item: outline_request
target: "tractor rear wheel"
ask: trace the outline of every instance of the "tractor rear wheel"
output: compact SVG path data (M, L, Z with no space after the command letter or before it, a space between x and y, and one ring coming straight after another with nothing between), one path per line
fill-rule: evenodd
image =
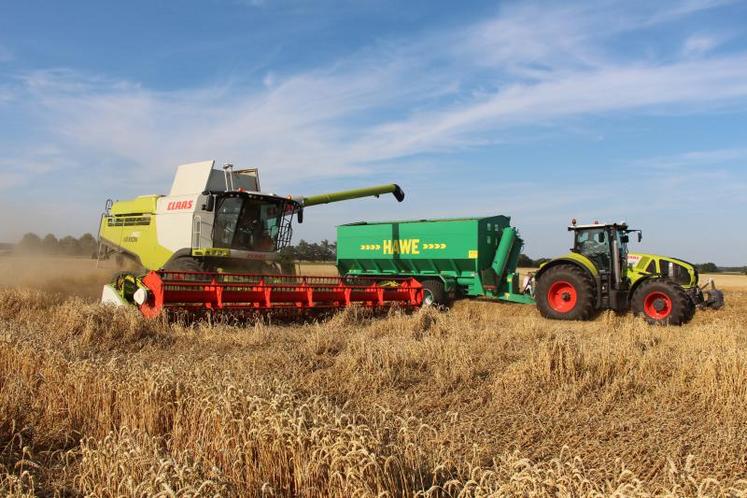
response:
M683 288L673 281L666 279L652 279L642 283L635 291L632 300L632 310L634 314L643 316L649 324L662 325L681 325L691 320L694 314L694 306Z
M594 282L589 273L573 265L563 264L549 269L541 275L536 284L535 297L538 309L543 317L562 320L590 320L595 310L595 304Z

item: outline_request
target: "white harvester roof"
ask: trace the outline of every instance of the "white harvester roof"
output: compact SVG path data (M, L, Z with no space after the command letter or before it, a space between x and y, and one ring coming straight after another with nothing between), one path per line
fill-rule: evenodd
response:
M258 192L260 189L258 169L233 170L231 166L227 171L214 169L215 160L179 165L169 195L174 196L194 194L206 191L217 191L238 190L242 189L249 192Z

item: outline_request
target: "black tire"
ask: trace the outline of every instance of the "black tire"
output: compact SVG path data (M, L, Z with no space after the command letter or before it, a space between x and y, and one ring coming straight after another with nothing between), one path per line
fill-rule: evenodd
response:
M686 318L686 322L688 322L692 320L693 319L696 312L697 308L696 304L688 296L687 305L688 305L688 309Z
M717 289L711 289L705 291L705 295L704 304L705 308L717 310L723 308L725 301L723 292Z
M644 282L635 290L632 300L632 310L635 315L643 316L647 323L657 325L682 325L691 320L694 314L694 307L692 301L682 287L669 279L656 278Z
M434 279L422 280L421 283L424 292L422 305L423 307L434 306L436 307L449 305L448 298L444 284L441 280Z
M586 271L576 266L569 264L563 264L550 268L542 273L536 283L535 297L537 306L542 316L549 319L566 320L588 320L593 317L595 310L595 285L592 276Z
M190 256L181 256L168 261L164 267L165 270L175 271L196 272L206 272L205 265L199 260Z

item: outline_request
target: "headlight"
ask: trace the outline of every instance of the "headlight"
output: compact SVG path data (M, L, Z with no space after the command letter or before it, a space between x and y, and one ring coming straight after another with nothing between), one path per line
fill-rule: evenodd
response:
M139 305L143 305L148 300L149 294L148 290L142 287L137 289L133 295L133 298L135 302Z

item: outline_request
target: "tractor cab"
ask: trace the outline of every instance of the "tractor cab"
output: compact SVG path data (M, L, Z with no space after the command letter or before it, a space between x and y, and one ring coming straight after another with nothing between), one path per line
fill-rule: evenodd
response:
M601 224L597 222L587 225L578 225L574 219L568 229L574 233L574 245L570 251L583 257L592 264L598 275L599 298L602 306L621 311L628 307L628 302L630 283L627 273L628 250L629 234L636 231L639 242L642 237L640 230L632 230L624 223Z
M637 231L639 243L642 238L641 230L632 230L624 223L579 225L573 220L572 225L567 228L574 233L574 245L571 252L583 255L593 262L598 271L615 274L615 281L619 282L625 278L628 256L629 233Z

